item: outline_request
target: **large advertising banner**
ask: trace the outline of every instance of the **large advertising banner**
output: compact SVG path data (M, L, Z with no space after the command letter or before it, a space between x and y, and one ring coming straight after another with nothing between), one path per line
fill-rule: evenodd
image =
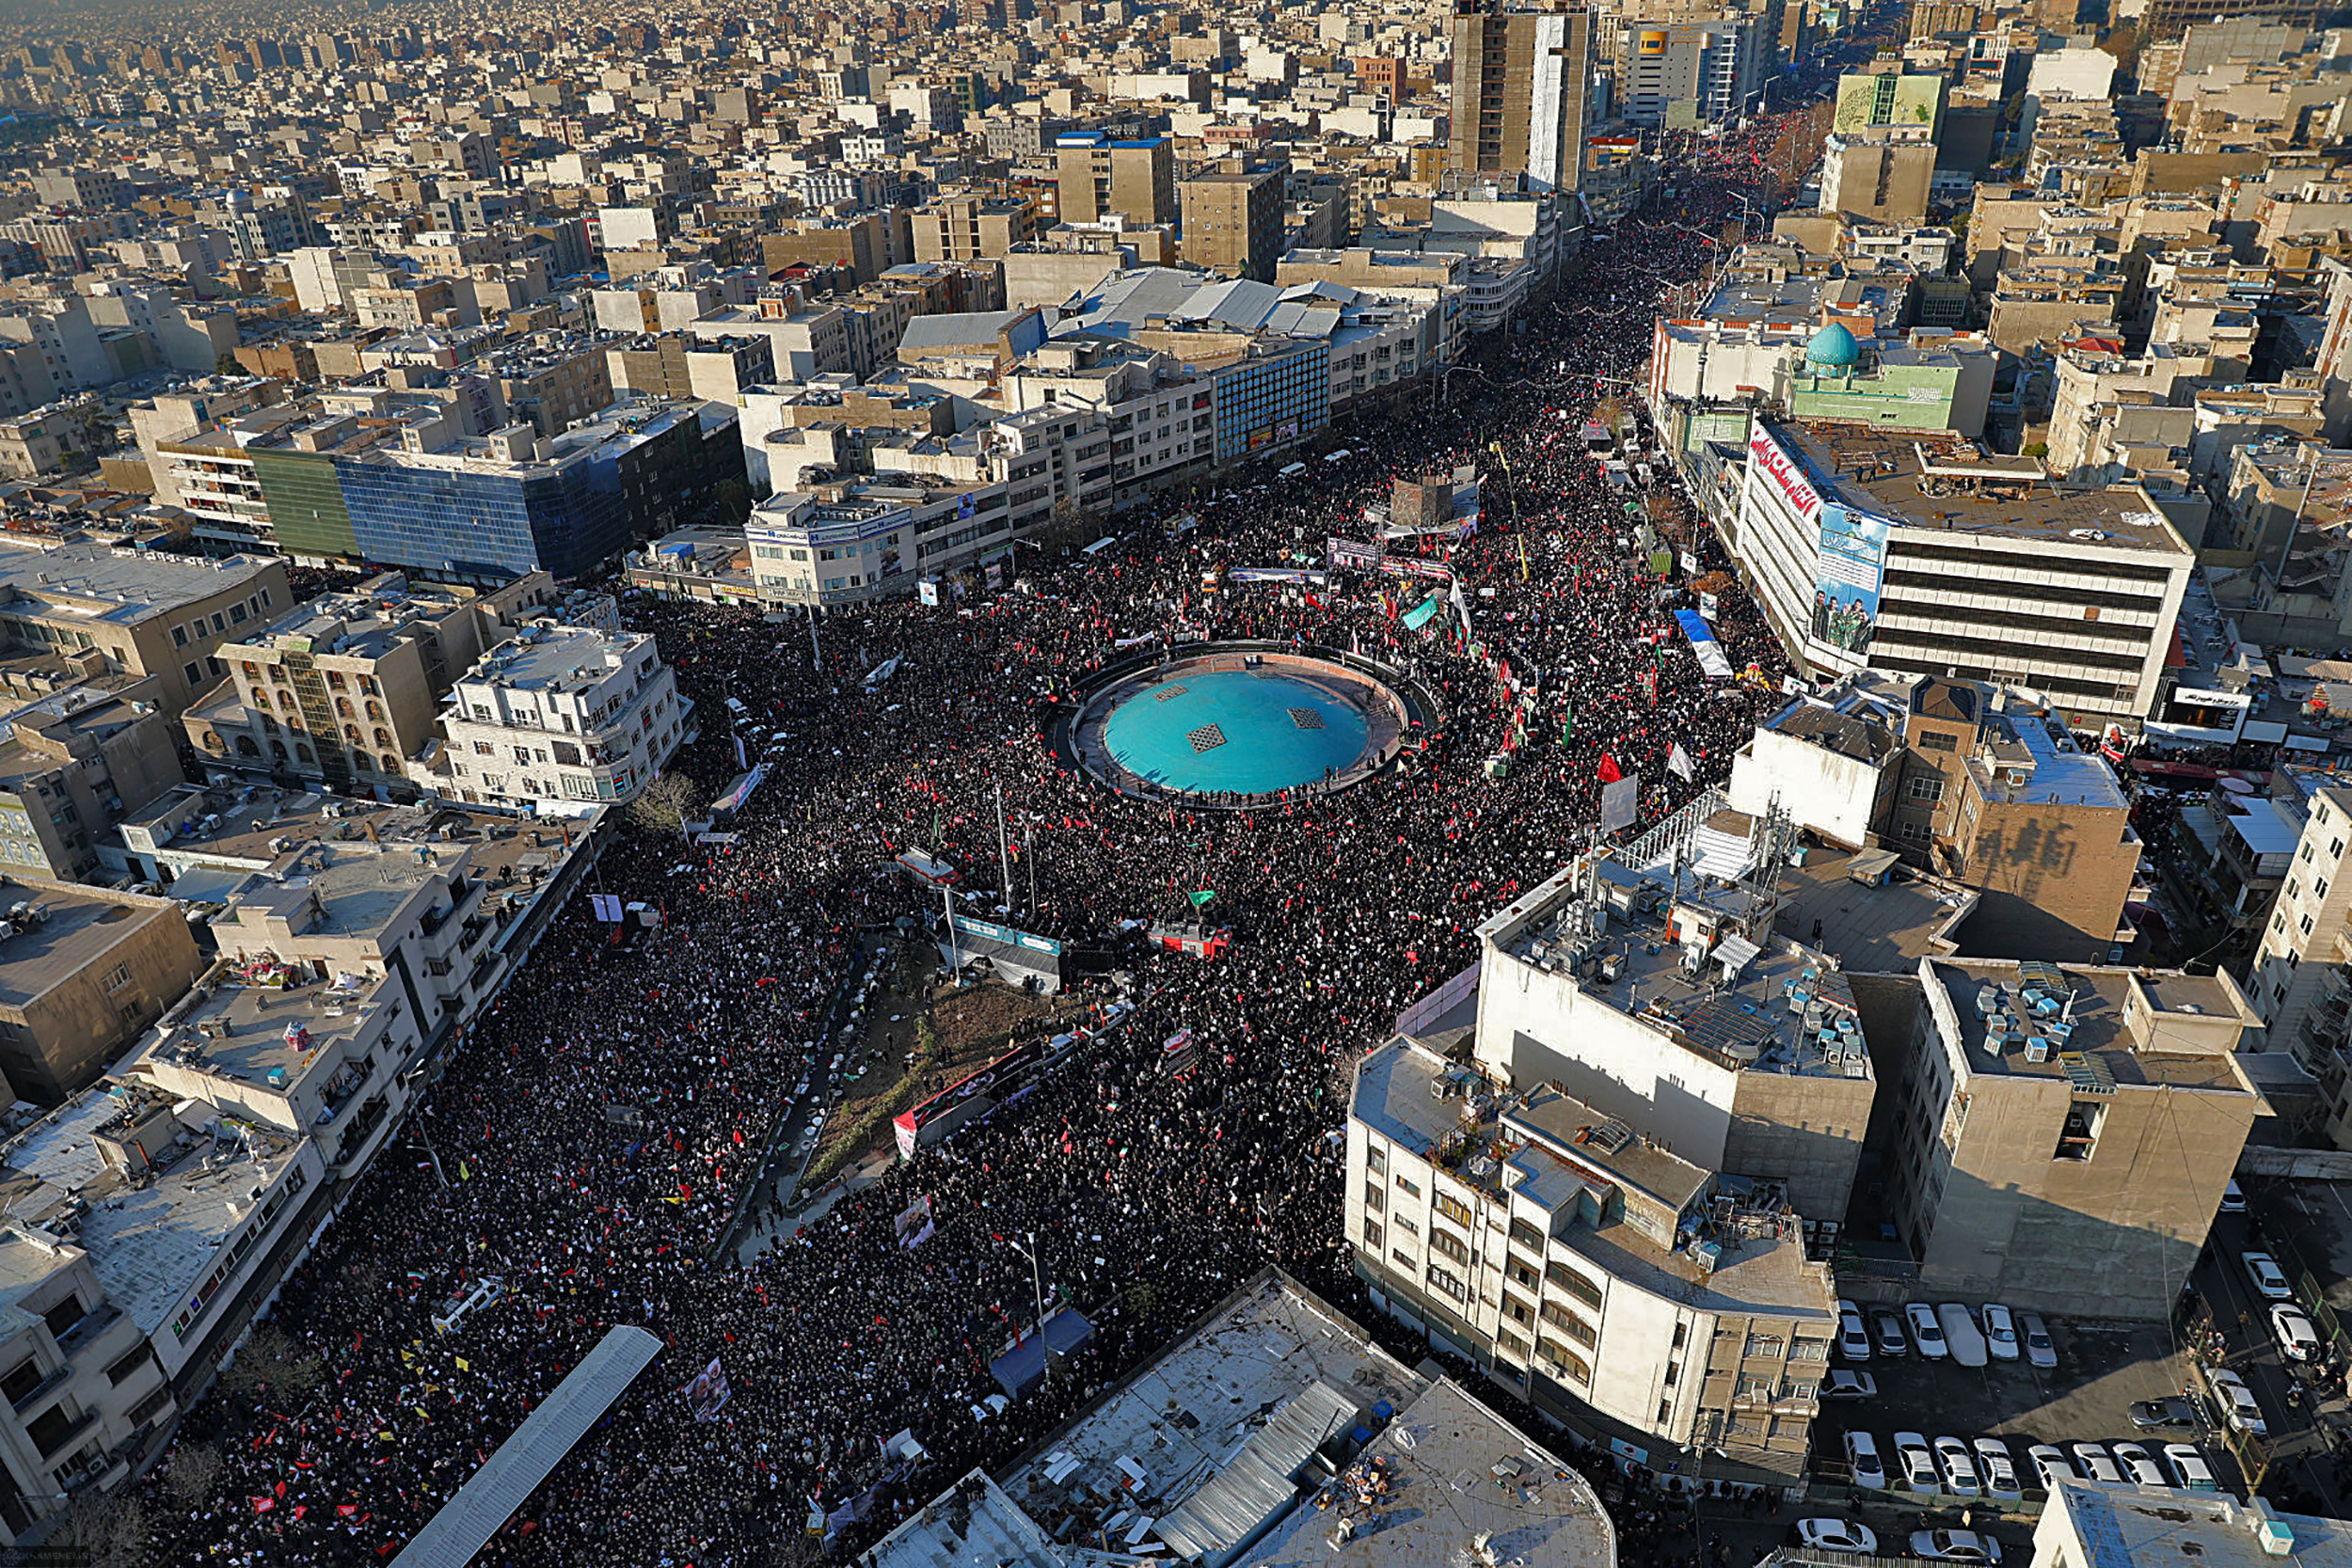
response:
M1816 574L1817 591L1810 627L1812 638L1832 647L1859 656L1867 654L1878 622L1890 522L1887 518L1826 502L1820 508Z

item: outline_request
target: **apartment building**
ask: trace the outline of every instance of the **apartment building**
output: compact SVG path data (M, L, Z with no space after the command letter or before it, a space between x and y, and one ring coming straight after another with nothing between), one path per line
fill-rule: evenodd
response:
M1891 1204L1897 1226L1919 1263L1918 1295L1932 1299L1992 1300L2069 1316L2164 1320L2171 1314L2254 1120L2271 1110L2236 1055L2244 1031L2259 1022L2231 977L2051 963L1926 958L1917 970L1925 1001L1892 1124Z
M180 906L170 900L72 884L0 879L0 1071L16 1095L42 1105L58 1105L94 1081L114 1059L189 988L203 966Z
M1463 184L1518 178L1531 192L1574 191L1581 180L1585 160L1594 16L1584 6L1554 4L1515 9L1507 0L1467 0L1456 6L1452 24L1452 91L1446 171Z
M2297 1063L2327 1085L2344 1081L2345 1048L2352 1040L2352 879L2344 876L2344 851L2352 837L2352 789L2314 780L2290 863L2257 947L2248 984L2249 999L2263 1022L2265 1050L2291 1052ZM2331 1128L2341 1147L2346 1117L2340 1100L2329 1106Z
M1047 341L1003 378L1003 388L1014 411L1051 406L1093 409L1109 441L1112 506L1120 510L1142 503L1158 492L1207 476L1214 460L1214 384L1210 377L1167 353L1115 340L1084 334Z
M68 881L101 881L125 865L112 830L183 781L171 721L153 699L158 680L107 677L0 708L0 862L22 874Z
M682 739L691 707L649 635L607 633L542 620L490 649L455 685L442 716L446 747L421 770L424 781L469 803L501 805L548 816L577 816L631 800L661 770Z
M1182 258L1186 262L1229 277L1272 281L1276 262L1283 247L1283 168L1265 167L1248 171L1220 170L1196 176L1181 182Z
M1753 420L1728 545L1774 631L1804 673L1818 679L1868 667L2021 687L2036 693L2071 724L2137 723L2155 705L2194 555L2141 486L2072 487L2052 483L2037 464L2005 464L1959 440L1891 436L1842 426L1795 427L1759 418Z
M219 647L247 624L288 608L294 602L282 560L247 555L214 558L165 555L90 543L0 539L0 685L35 695L105 675L155 676L159 683L151 700L174 716L220 678Z
M1178 224L1181 219L1172 139L1166 136L1115 139L1098 131L1067 132L1056 139L1057 216L1062 223L1092 224L1116 215L1137 225Z
M1017 246L1036 239L1035 213L1027 202L967 195L932 201L909 214L915 262L964 261L1007 257Z

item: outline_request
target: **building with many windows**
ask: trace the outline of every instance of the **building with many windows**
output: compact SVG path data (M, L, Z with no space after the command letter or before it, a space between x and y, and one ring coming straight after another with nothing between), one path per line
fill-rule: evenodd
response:
M680 694L650 635L609 633L545 621L532 624L492 649L456 683L443 713L444 749L421 768L421 781L468 802L513 807L547 815L577 815L633 799L672 757L684 735L691 701Z
M1324 428L1329 417L1331 377L1329 342L1317 340L1263 337L1250 340L1238 358L1214 369L1212 378L1216 429L1216 460L1220 464L1237 462L1259 452L1288 447Z
M1736 564L1800 672L1819 679L1866 667L2024 687L2074 725L2137 724L2156 705L2195 555L2140 484L2074 486L2049 479L2038 464L2005 463L1957 438L1819 424L1798 427L1756 417L1751 423L1735 512L1721 518Z
M1773 829L1708 839L1695 863L1673 857L1693 825L1676 821L1628 849L1582 859L1481 925L1482 959L1399 1019L1400 1037L1366 1056L1357 1074L1348 1129L1347 1234L1375 1303L1470 1358L1541 1410L1596 1439L1675 1446L1680 1468L1704 1449L1708 1474L1778 1482L1801 1474L1836 1319L1829 1268L1807 1256L1808 1230L1843 1218L1876 1088L1853 993L1824 956L1775 935Z
M1467 182L1522 180L1533 192L1573 191L1581 182L1585 159L1593 14L1585 6L1551 3L1518 9L1502 0L1463 0L1454 9L1451 55L1453 78L1446 166L1448 174Z

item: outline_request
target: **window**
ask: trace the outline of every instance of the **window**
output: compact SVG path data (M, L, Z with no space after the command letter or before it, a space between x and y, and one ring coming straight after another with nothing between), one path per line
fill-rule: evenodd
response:
M1377 1145L1367 1144L1366 1165L1368 1171L1375 1174L1385 1174L1387 1167L1385 1149Z
M1945 733L1929 731L1920 733L1916 744L1921 751L1948 753L1957 751L1956 737Z
M1522 1337L1504 1328L1498 1331L1498 1344L1513 1361L1524 1364L1530 1354L1529 1342Z
M1779 1357L1784 1354L1785 1342L1779 1336L1751 1333L1747 1338L1742 1354L1747 1357Z
M1434 1290L1458 1304L1467 1301L1467 1287L1460 1278L1442 1267L1433 1263L1427 1267L1426 1275L1429 1283Z
M212 613L210 619L213 632L217 635L225 633L226 626L222 613L216 611Z
M25 1427L26 1434L34 1443L38 1451L46 1459L64 1442L75 1423L75 1419L69 1412L66 1402L61 1402L44 1411Z
M1418 1226L1409 1218L1400 1215L1393 1222L1403 1233L1419 1239Z
M1517 1244L1540 1254L1545 1239L1542 1231L1524 1219L1515 1218L1510 1222L1509 1230L1510 1239Z
M128 1381L143 1368L153 1363L153 1353L149 1345L143 1342L108 1367L106 1372L111 1386L119 1386Z
M192 686L198 684L201 678L201 671L199 665L194 662L183 664L183 679Z
M1548 1264L1546 1275L1549 1285L1597 1309L1601 1307L1603 1298L1601 1289L1597 1284L1558 1261Z
M1363 1227L1364 1244L1368 1250L1376 1253L1382 1243L1383 1238L1382 1227L1378 1223L1367 1220Z
M1505 1263L1506 1276L1515 1284L1530 1290L1540 1291L1541 1276L1534 1268L1517 1257L1507 1257Z
M1475 1218L1468 1205L1448 1194L1439 1193L1433 1199L1433 1207L1439 1215L1466 1227L1475 1227Z
M77 1295L69 1294L43 1313L43 1321L54 1338L63 1338L87 1314Z
M1432 1251L1466 1268L1470 1260L1469 1247L1464 1241L1440 1227L1433 1227L1429 1239L1429 1245Z
M1410 1196L1417 1197L1421 1196L1421 1190L1417 1183L1399 1173L1394 1179L1394 1186Z
M0 1398L6 1398L11 1405L22 1402L43 1380L43 1375L34 1358L27 1357L13 1368L4 1376L0 1376Z
M174 626L171 630L175 646L185 647L189 641L185 626Z
M1790 1351L1791 1359L1799 1361L1826 1362L1829 1357L1830 1341L1826 1338L1799 1337L1792 1340Z
M2324 901L2328 895L2328 883L2327 879L2319 878L2314 880L2312 892L2315 899Z
M131 974L128 964L119 964L106 974L103 984L108 990L118 990L130 982Z
M1590 1385L1591 1368L1584 1359L1548 1336L1538 1341L1538 1353L1543 1360L1564 1372L1574 1382Z
M1534 1312L1533 1307L1506 1291L1502 1296L1502 1311L1504 1317L1524 1326L1532 1326L1534 1319Z
M1391 1249L1391 1257L1394 1261L1409 1271L1419 1268L1416 1260L1403 1246Z
M1929 802L1939 801L1943 797L1946 784L1940 774L1930 772L1914 774L1908 781L1906 793L1911 800Z
M1385 1195L1382 1189L1375 1183L1367 1182L1364 1193L1365 1209L1373 1212L1385 1212Z

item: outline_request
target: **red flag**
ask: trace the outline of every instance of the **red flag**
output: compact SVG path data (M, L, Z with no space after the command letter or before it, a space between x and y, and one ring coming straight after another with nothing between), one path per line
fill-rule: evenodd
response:
M1597 770L1597 779L1604 784L1613 784L1620 781L1622 777L1621 770L1612 755L1604 754Z

